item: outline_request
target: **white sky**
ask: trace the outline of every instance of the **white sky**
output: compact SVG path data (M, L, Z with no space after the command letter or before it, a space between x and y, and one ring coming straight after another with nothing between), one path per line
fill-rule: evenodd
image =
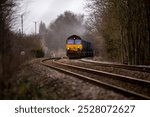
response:
M75 13L81 13L81 14L85 13L84 7L85 5L85 1L87 0L22 0L21 4L21 8L20 15L22 14L23 12L24 16L24 32L28 34L33 33L34 33L34 23L36 20L37 24L37 30L38 32L39 23L42 21L46 23L46 25L49 25L50 22L55 20L60 14L64 13L64 11L71 11ZM17 30L21 29L21 25L20 16L19 16L18 18L20 22L17 25Z

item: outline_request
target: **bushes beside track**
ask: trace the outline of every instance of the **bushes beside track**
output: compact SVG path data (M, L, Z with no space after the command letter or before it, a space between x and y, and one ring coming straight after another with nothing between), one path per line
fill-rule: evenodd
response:
M40 58L45 56L43 55L45 55L43 50L41 49L33 49L32 52L35 57Z

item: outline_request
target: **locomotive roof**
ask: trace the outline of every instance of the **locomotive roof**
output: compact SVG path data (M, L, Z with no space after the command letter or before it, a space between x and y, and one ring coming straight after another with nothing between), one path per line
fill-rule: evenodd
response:
M72 39L72 38L76 39L80 39L82 38L76 35L73 35L67 38L68 39Z
M80 38L82 37L80 37L76 35L73 35L69 37L68 36L67 40L72 39L81 39L83 42L90 43L92 43L86 40Z

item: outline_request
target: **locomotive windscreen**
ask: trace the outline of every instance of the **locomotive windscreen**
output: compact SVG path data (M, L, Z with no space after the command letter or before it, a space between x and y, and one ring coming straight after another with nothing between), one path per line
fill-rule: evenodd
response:
M81 40L80 39L76 39L75 42L75 44L81 44Z
M67 40L67 43L70 44L74 44L74 39L71 39Z

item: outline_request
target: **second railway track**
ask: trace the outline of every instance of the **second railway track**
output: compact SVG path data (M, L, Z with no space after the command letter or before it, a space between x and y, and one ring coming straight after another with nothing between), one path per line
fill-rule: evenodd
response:
M80 60L73 60L61 59L60 61L64 63L75 65L79 66L83 67L82 66L93 69L107 72L117 74L123 75L131 77L134 77L138 79L145 80L149 80L150 82L150 73L146 72L144 72L133 70L125 69L123 66L123 69L120 65L120 67L115 67L110 65L108 66L106 62L106 66L105 63L104 64L105 66L101 65L98 65L100 64L96 62L96 63L86 61L82 61L82 59ZM114 65L116 65L115 63Z
M142 80L131 77L129 77L121 75L110 73L98 70L91 69L83 67L68 64L57 62L59 61L53 60L46 59L41 62L41 63L46 66L63 72L68 73L72 75L76 76L80 78L84 78L84 79L94 83L99 84L106 86L115 90L117 90L123 93L129 94L134 96L138 98L136 99L150 99L150 81ZM57 59L59 59L58 57Z
M104 62L92 61L87 59L83 59L80 61L85 62L86 62L94 64L101 66L110 67L118 68L130 70L137 71L150 73L150 67L146 66L143 66L131 65L119 64L115 63L117 64L113 63L108 63Z

